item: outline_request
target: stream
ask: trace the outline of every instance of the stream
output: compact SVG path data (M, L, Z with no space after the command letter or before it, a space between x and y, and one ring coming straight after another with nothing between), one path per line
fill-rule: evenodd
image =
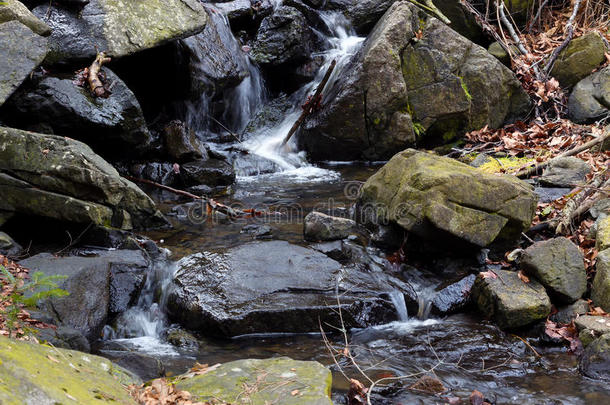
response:
M109 358L118 350L130 350L157 358L162 362L166 375L177 375L189 369L195 361L212 364L240 359L285 356L300 360L316 360L331 368L334 374L333 402L344 403L349 384L343 374L368 383L345 359L335 364L320 334L253 335L221 340L198 336L199 348L176 348L165 341L164 334L171 325L165 314L165 290L175 270L175 261L194 253L205 251L218 252L250 242L254 239L253 233L268 226L266 237L309 247L303 240L303 217L314 209L346 213L355 200L350 189L368 178L379 168L379 164L325 162L319 165L308 164L305 154L299 151L293 138L283 149L280 144L301 112L300 105L319 83L332 60L338 61L331 82L351 55L358 51L364 39L354 35L346 21L337 14L320 13L332 35L323 38L328 44L323 63L315 80L287 97L292 107L280 122L253 129L243 142L217 143L217 128L207 119L211 102L204 96L196 102L185 105L186 121L214 151L233 161L238 176L236 183L214 198L227 205L287 214L280 217L251 218L232 221L221 218L207 218L200 208L164 191L152 191L152 196L174 226L171 230L146 234L169 252L167 260L158 262L137 303L106 329L98 350ZM581 377L577 369L577 357L567 353L564 347L546 346L534 336L528 340L541 356L537 356L522 340L499 329L470 312L441 318L424 316L420 320L408 311L401 293L391 297L400 320L386 325L352 330L348 334L353 355L371 380L392 376L406 376L432 370L448 390L443 396L467 398L473 390L479 390L495 404L610 404L610 386ZM225 96L225 104L229 106L222 118L231 131L242 135L251 120L270 97L256 66L249 64L250 76ZM417 380L416 376L375 389L375 404L419 404L444 403L440 398L406 388ZM411 268L405 278L429 301L442 279ZM222 13L212 13L220 23L222 38L238 45ZM329 335L331 342L341 348L342 335Z

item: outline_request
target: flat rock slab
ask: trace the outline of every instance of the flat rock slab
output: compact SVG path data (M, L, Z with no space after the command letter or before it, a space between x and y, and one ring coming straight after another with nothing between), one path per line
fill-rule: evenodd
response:
M493 317L499 327L505 329L521 327L546 318L551 310L551 302L542 285L534 280L527 284L522 281L515 271L495 270L497 277L489 276L485 278L481 276L477 277L473 290L473 296L481 312L488 317Z
M47 53L47 39L36 34L17 20L14 20L0 24L0 105L2 105L8 98L21 84L27 77L43 60Z
M254 405L279 404L284 405L332 405L330 394L332 382L332 376L330 371L319 363L308 361L297 361L284 357L262 360L254 359L240 360L224 364L218 368L205 374L179 381L176 385L177 389L187 391L193 395L193 400L199 401L218 400L229 403L246 403ZM244 386L252 388L244 392Z
M229 250L224 253L198 253L179 260L168 298L169 316L186 327L209 335L232 336L255 333L304 332L318 332L320 323L339 326L337 297L335 292L338 285L344 320L347 327L363 327L395 320L397 316L388 294L394 290L407 289L407 285L381 272L369 273L353 268L345 268L320 252L280 241L250 243Z
M8 405L33 404L104 404L111 403L128 405L137 403L130 396L125 386L132 384L141 384L139 380L130 373L106 359L101 357L70 350L61 349L9 339L5 337L0 337L0 387L0 403Z
M597 316L585 315L579 317L575 320L575 324L579 330L586 329L590 330L600 335L610 333L610 317L602 316Z

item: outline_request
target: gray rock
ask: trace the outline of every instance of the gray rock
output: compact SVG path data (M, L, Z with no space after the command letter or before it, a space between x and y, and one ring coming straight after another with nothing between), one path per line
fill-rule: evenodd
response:
M431 309L433 313L440 315L445 315L457 312L465 308L471 301L471 292L477 275L471 274L458 281L447 286L436 293L433 300Z
M536 187L534 190L538 197L540 203L548 203L560 198L570 193L573 188L556 188Z
M147 381L165 376L165 367L160 359L154 356L144 353L133 351L106 350L102 348L99 354L116 364L133 373L144 381Z
M565 237L561 237L534 243L523 252L520 265L528 274L532 275L537 279L548 289L551 296L563 303L570 304L581 298L586 291L587 285L587 276L584 264L584 258L578 247Z
M574 88L569 98L568 105L568 115L571 120L578 123L590 123L601 119L605 117L609 114L610 102L610 67L606 67L592 74L579 82Z
M569 44L559 55L553 66L551 73L559 82L562 87L567 88L575 85L590 74L605 61L606 46L600 34L596 32L591 32L572 40Z
M22 252L23 248L8 235L4 232L0 232L0 254L6 256L12 257L17 256Z
M596 273L592 287L591 295L594 305L599 306L606 311L610 311L610 249L605 249L598 254L596 268Z
M311 332L319 330L319 321L323 324L338 325L335 291L338 282L343 316L346 327L362 327L397 319L395 309L387 297L388 292L408 287L384 273L368 273L352 268L344 268L337 262L316 251L280 241L254 242L231 249L224 253L199 253L180 260L168 296L168 309L171 318L188 328L210 335L232 336L255 333L290 332Z
M4 127L0 127L0 192L3 197L0 201L0 210L17 212L79 223L89 223L126 229L165 226L168 222L156 208L152 200L131 182L121 177L115 169L84 144L69 138L38 134Z
M559 308L557 313L550 316L551 320L558 323L569 324L573 320L582 315L586 315L589 310L589 305L587 301L583 299L578 299L575 303Z
M224 161L217 159L210 159L206 160L199 160L187 163L180 167L180 177L185 185L190 186L201 185L203 184L211 187L220 186L226 186L232 184L235 180L235 173L231 165Z
M0 24L0 47L3 56L0 59L0 107L8 98L21 84L28 76L43 60L47 52L47 39L36 34L27 27L18 21L11 21Z
M165 127L163 132L164 140L168 155L176 162L180 162L191 161L200 159L207 160L208 158L207 150L194 131L186 126L183 122L175 120L171 122Z
M259 7L252 7L252 0L232 0L234 1L217 2L213 5L226 16L234 30L238 30L253 25L259 24L262 19L272 13L274 8L272 2L269 0L261 0Z
M414 144L435 145L446 143L456 139L466 131L486 126L499 127L505 122L526 113L530 101L513 73L485 50L458 34L447 26L423 13L410 2L400 1L393 4L368 37L359 52L338 70L335 81L328 84L323 103L326 108L309 116L300 132L300 143L313 160L352 160L356 159L377 160L387 159L399 151ZM423 38L416 42L410 41L423 25Z
M610 332L596 339L589 345L587 347L579 362L579 371L588 377L605 381L610 381Z
M579 337L584 347L586 347L596 339L605 334L610 333L610 320L608 317L600 316L592 316L587 315L579 317L575 321L575 326L580 330Z
M338 240L346 238L351 234L358 232L357 223L351 219L335 217L314 211L308 214L304 220L304 236L306 240L315 241L327 241Z
M527 284L522 281L515 271L495 270L497 277L477 277L472 293L479 310L487 317L493 317L498 326L503 329L511 329L527 325L546 318L551 310L551 302L543 286L533 279Z
M175 184L179 178L179 173L176 173L173 163L161 162L149 162L147 163L140 163L132 165L129 169L131 174L136 177L151 180L157 183L170 186Z
M113 158L122 157L130 157L149 151L152 139L147 127L140 104L133 93L119 77L107 68L101 69L112 86L111 95L107 98L93 96L88 88L76 86L72 77L38 75L13 95L6 105L11 111L10 119L35 123L49 124L55 134L66 136L85 142L102 155Z
M178 328L169 328L165 333L165 338L167 342L175 346L185 348L196 348L200 345L197 340L193 335L186 331L182 329Z
M257 224L251 224L245 226L241 229L240 233L244 233L250 235L254 239L267 239L273 237L273 229L269 225Z
M24 4L16 0L4 0L0 5L0 24L10 21L17 20L27 27L35 33L42 36L47 36L51 34L51 30L50 27L33 15Z
M98 50L104 50L112 57L119 57L129 55L139 51L155 47L170 41L191 36L203 30L208 22L207 14L201 3L195 0L152 0L144 2L127 2L123 0L91 0L79 11L45 4L34 8L33 13L47 23L52 29L50 40L50 52L46 59L46 63L92 61Z
M358 34L367 35L378 21L396 0L328 0L326 4L326 9L339 11L344 14L351 23Z
M591 167L587 162L575 157L563 157L555 160L545 169L539 180L542 185L553 187L560 187L573 188L584 183L586 179L586 175L591 171Z
M312 49L313 39L314 35L305 18L298 10L292 7L282 6L275 10L273 14L263 19L250 53L252 59L260 65L279 66L287 64L295 64L303 62L309 59Z
M34 272L39 271L47 275L63 275L68 277L59 283L60 287L69 292L69 296L51 299L42 304L43 308L55 316L57 324L75 329L91 340L97 340L110 315L123 311L136 301L149 267L149 262L140 251L116 250L118 251L93 251L94 255L83 257L78 256L56 257L51 254L41 253L18 263Z
M39 329L36 335L37 338L42 344L47 342L51 344L55 347L66 349L76 350L82 352L89 353L91 349L89 342L85 336L79 331L73 328L61 326L54 329L50 328L44 329ZM38 317L34 316L34 319L40 320Z

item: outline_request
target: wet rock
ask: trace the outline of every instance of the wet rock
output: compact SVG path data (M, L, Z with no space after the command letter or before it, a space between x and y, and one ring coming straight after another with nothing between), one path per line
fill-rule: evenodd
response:
M67 136L85 142L98 153L109 158L130 157L149 151L152 137L147 127L140 104L133 93L119 77L107 68L102 69L108 81L112 83L111 95L107 98L92 96L89 89L75 85L72 76L59 76L37 75L10 98L5 105L9 109L8 120L15 123L23 122L48 124L56 135Z
M146 381L165 376L165 368L162 361L158 358L148 354L132 351L105 350L100 350L100 354L111 361L115 364L127 370L136 375L143 380Z
M595 225L596 236L595 234L596 243L596 247L600 252L609 248L610 248L610 216L604 215L597 219Z
M156 208L152 200L131 182L119 176L118 172L83 143L64 137L38 134L4 127L0 127L0 192L3 197L0 201L0 210L11 211L72 222L108 226L125 229L136 228L140 229L165 226L168 222Z
M61 326L54 329L50 328L44 329L39 329L36 338L42 343L49 343L58 348L76 350L82 352L89 353L91 349L89 342L85 336L79 331L70 327ZM41 320L34 315L32 315L34 319Z
M193 335L186 331L182 329L178 328L172 328L167 330L165 334L165 338L167 342L175 346L185 348L196 348L200 345L197 340Z
M471 301L471 291L477 275L472 274L457 282L449 285L439 291L437 291L432 302L431 312L440 315L445 315L457 312L465 308Z
M133 176L153 181L160 184L170 186L176 183L179 178L179 173L176 173L173 163L161 162L149 162L147 163L141 163L135 164L130 167L130 171Z
M231 165L224 161L216 159L210 159L206 160L199 160L181 165L180 170L180 178L186 186L202 185L203 184L211 187L231 185L235 180L235 173Z
M600 307L610 313L610 249L605 249L598 254L596 268L596 274L592 286L591 297L595 305Z
M0 371L0 377L5 388L0 391L0 402L4 404L22 404L26 403L49 404L66 403L66 398L75 398L71 401L80 404L90 404L102 402L99 397L112 398L114 402L127 405L136 403L124 387L133 384L140 385L141 381L126 370L114 364L110 360L97 356L80 352L0 337L0 360L2 364Z
M358 219L368 226L395 224L424 239L438 242L439 238L450 238L454 243L461 242L483 247L497 241L511 240L530 227L537 200L530 186L514 177L487 174L455 160L409 149L396 155L363 185L357 205Z
M575 188L578 185L583 184L586 180L586 176L591 170L590 165L581 159L574 157L565 157L554 160L544 171L539 180L542 185L553 187Z
M243 79L249 75L247 57L234 37L229 26L222 15L214 11L208 11L208 22L204 30L198 34L181 41L188 55L188 66L191 83L191 96L198 99L203 94L213 94L218 95L222 94L223 89L238 85Z
M578 123L590 123L605 117L609 113L610 99L610 67L606 67L580 81L574 88L569 98L568 105L568 115L571 120Z
M390 291L408 287L384 273L367 273L354 268L344 268L337 262L316 251L280 241L254 242L231 249L224 253L199 253L185 258L180 261L168 294L168 309L171 318L188 328L208 335L225 336L234 336L252 333L293 332L311 332L319 330L319 322L338 325L335 291L338 281L344 321L347 327L362 327L397 319L392 303L383 297Z
M610 321L609 317L584 315L575 319L575 324L580 332L579 337L585 347L587 346L596 339L605 334L610 334Z
M195 132L180 121L176 120L171 122L165 127L163 132L166 149L169 156L177 162L191 161L200 159L207 160L208 156L206 148L198 138Z
M312 51L311 47L314 35L305 18L298 10L292 7L282 6L275 10L273 14L263 19L250 53L251 58L258 64L276 67L287 64L295 64L306 61L309 58Z
M3 56L0 60L0 107L8 98L43 60L47 52L47 39L36 34L27 27L18 21L11 21L0 24L0 47L3 51Z
M260 360L256 359L240 360L224 364L218 368L205 374L182 380L176 384L176 388L191 393L195 401L219 400L229 402L239 397L253 404L275 403L286 405L306 404L311 405L333 405L330 396L332 377L329 369L316 362L296 361L285 357ZM244 394L243 389L244 385L255 387L250 391ZM276 387L273 389L265 389L265 387Z
M310 246L311 248L324 254L332 259L341 262L345 262L348 258L343 249L343 245L342 241L334 241L328 242L318 243Z
M544 287L535 280L531 280L527 285L518 276L516 271L495 270L497 277L486 277L478 276L475 282L472 293L479 310L487 317L492 317L500 328L509 329L521 327L546 318L551 310L551 302L545 291Z
M218 2L213 5L227 17L233 30L236 30L253 26L257 26L264 17L266 17L272 13L274 8L271 0L260 0L258 6L254 7L251 0L232 0L234 1Z
M326 4L326 9L339 11L345 15L352 25L358 34L365 35L371 31L373 27L396 0L329 0Z
M248 153L249 154L240 154L236 156L233 162L233 167L237 176L257 176L262 174L273 173L281 171L281 167L273 161L257 155Z
M561 302L567 304L575 302L585 293L587 286L587 276L584 264L584 258L578 247L565 237L560 237L535 243L526 249L521 258L520 266L529 274L537 278L548 290L551 296Z
M33 13L47 23L52 29L50 40L50 52L46 59L47 63L92 61L99 50L104 50L112 57L117 58L155 47L174 40L191 36L203 30L208 22L207 14L201 3L195 0L154 0L143 2L127 2L123 0L92 0L80 10L45 4L34 8Z
M47 36L51 34L51 30L50 27L33 15L24 4L16 0L4 0L0 5L0 24L10 21L17 20L27 27L36 34L43 36Z
M286 118L293 106L293 104L285 93L265 104L254 116L248 124L244 132L243 138L248 139L265 128L270 127L275 127L281 124Z
M21 253L23 248L8 235L4 232L0 232L0 254L3 255L13 257L17 256Z
M580 372L588 377L605 381L610 381L610 332L598 338L588 345L583 355L580 360L579 367Z
M559 55L551 71L551 75L557 79L562 87L566 88L574 86L581 80L589 75L606 60L605 57L606 47L602 38L598 32L591 32L573 40L569 44Z
M245 233L251 236L255 239L267 239L273 237L273 230L270 226L266 225L258 224L252 224L244 226L239 233Z
M313 160L378 160L387 159L397 152L416 143L428 146L434 146L455 140L466 131L485 126L496 127L526 112L530 101L513 73L485 50L458 34L437 20L429 17L410 2L400 1L392 5L356 54L338 72L336 81L328 85L324 102L325 108L309 117L301 130L300 142ZM414 43L411 40L423 25L423 38Z
M357 223L351 219L335 217L318 212L311 212L304 218L304 236L306 240L315 241L327 241L338 240L346 238L351 234L357 232Z
M321 16L320 12L311 7L302 1L298 0L284 0L282 4L286 6L292 7L298 10L307 19L308 25L324 35L331 35L332 33L328 26L324 20Z
M554 322L568 324L579 316L584 315L589 311L589 305L587 301L583 299L579 299L574 303L563 307L558 309L558 312L550 316L550 319Z
M34 272L40 271L47 275L63 275L68 277L58 284L71 294L67 297L53 298L41 305L47 312L56 316L56 324L76 329L91 340L97 339L109 316L124 311L130 304L134 304L142 287L149 267L149 262L140 251L92 251L92 256L82 257L77 256L57 257L47 253L42 253L24 260L19 263Z

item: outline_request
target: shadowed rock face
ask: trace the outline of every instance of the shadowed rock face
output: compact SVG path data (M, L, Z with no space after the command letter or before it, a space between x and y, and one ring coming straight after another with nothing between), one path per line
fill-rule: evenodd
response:
M291 332L319 332L319 324L339 325L336 289L338 285L343 316L347 327L361 327L396 320L396 312L386 293L396 290L407 290L407 285L383 273L368 273L352 268L344 268L337 262L316 251L280 241L251 243L231 249L224 253L199 253L185 258L178 262L178 268L168 294L168 308L171 317L188 328L211 335L232 336L254 333Z
M568 106L569 118L578 123L591 123L605 117L610 112L610 68L607 67L596 72L585 78L576 84L569 98Z
M531 186L512 176L498 176L485 173L455 160L409 149L396 155L363 185L357 207L359 221L372 228L382 225L395 224L425 240L436 243L441 239L451 238L455 243L460 241L481 247L487 246L496 241L506 241L517 237L530 226L535 210L537 199Z
M506 121L526 113L530 101L514 74L484 49L458 34L449 27L423 13L410 2L395 2L375 27L357 54L338 72L336 81L328 86L324 100L324 108L307 118L301 131L300 142L313 160L352 160L356 159L379 160L386 159L402 149L416 144L439 145L455 140L465 132L486 126L499 127ZM413 40L420 29L424 35L420 40Z

